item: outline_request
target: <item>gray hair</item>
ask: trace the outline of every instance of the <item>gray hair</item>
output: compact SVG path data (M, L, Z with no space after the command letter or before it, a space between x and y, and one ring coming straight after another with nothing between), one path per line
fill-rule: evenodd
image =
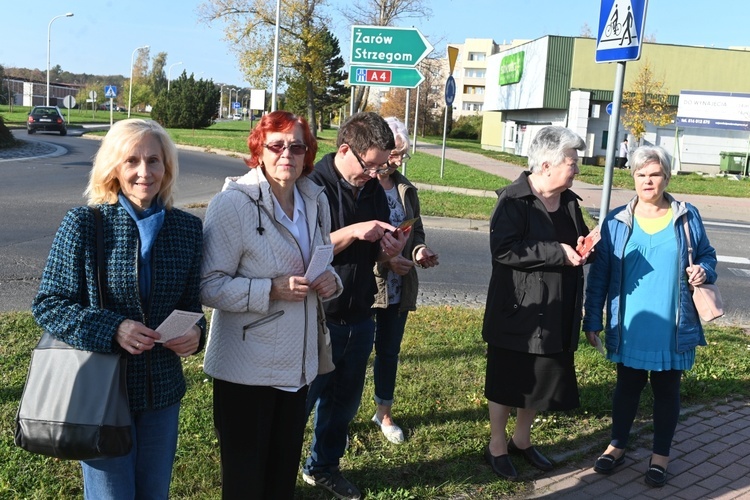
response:
M405 124L395 117L386 117L385 119L394 135L395 143L395 147L393 151L402 154L408 151L410 144L408 133Z
M629 163L632 176L639 170L648 164L656 161L660 166L666 180L669 181L671 177L671 162L668 154L661 146L641 146L634 150L631 155Z
M528 154L528 162L529 170L533 173L537 173L541 172L543 163L546 162L553 166L558 165L565 160L565 151L569 149L581 150L585 150L585 142L579 135L564 127L558 126L548 126L543 128L537 133L529 147Z

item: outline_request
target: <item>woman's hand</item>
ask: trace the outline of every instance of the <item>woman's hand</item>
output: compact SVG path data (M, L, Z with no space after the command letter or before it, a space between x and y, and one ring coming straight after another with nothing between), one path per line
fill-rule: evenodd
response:
M688 276L688 283L693 286L697 286L703 284L706 280L706 274L705 270L702 266L698 265L695 265L686 267L686 272Z
M186 357L192 355L197 351L199 344L201 332L200 327L194 325L188 333L182 336L170 340L164 343L164 347L165 347L171 350L181 357Z
M326 270L317 278L313 282L310 286L312 289L316 291L321 298L327 298L331 296L335 293L337 288L335 276L330 270Z
M599 331L586 331L585 334L588 341L591 346L596 347L597 345L600 342L599 338ZM598 339L599 341L599 342L597 342Z
M153 348L157 339L161 338L159 333L134 320L125 319L118 327L115 339L122 348L131 354L136 355Z
M403 276L407 274L414 266L414 264L411 260L407 259L400 255L397 255L389 260L387 263L391 270L398 275Z
M429 248L425 246L419 249L416 253L415 257L418 265L424 268L428 268L433 267L439 264L438 259L438 254L435 253Z
M270 294L270 300L279 300L293 302L303 301L307 295L309 288L309 281L302 276L287 275L272 279L272 284Z
M586 258L581 257L575 249L569 245L565 243L561 243L561 246L565 254L565 265L574 266L580 266L586 263Z
M409 231L410 233L411 228L407 228L406 230L397 229L394 231L386 231L380 241L381 248L383 252L389 259L394 257L400 255L407 241Z

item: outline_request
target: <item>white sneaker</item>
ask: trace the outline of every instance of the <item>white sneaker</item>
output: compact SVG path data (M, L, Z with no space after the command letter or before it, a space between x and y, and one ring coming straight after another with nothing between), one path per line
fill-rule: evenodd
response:
M403 443L404 439L404 435L402 430L399 426L395 425L385 425L377 418L377 414L374 414L371 420L380 427L382 432L387 439L389 441L395 444L399 444Z

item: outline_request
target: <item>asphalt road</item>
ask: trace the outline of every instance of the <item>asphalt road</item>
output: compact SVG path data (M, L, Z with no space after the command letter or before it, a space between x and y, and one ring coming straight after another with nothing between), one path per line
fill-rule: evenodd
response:
M52 134L38 134L34 138L66 148L61 156L19 161L0 161L0 300L0 312L28 309L38 287L39 280L53 238L61 219L69 208L84 204L82 193L85 188L92 159L99 145L98 141L72 136L62 137ZM440 256L440 266L420 271L420 303L434 305L444 304L483 307L491 269L487 222L425 217L428 243ZM750 281L750 261L747 250L750 246L750 224L706 220L709 236L719 255L718 270L729 322L750 325L750 296L747 292ZM180 150L180 174L177 186L177 205L206 204L220 189L226 176L241 175L248 170L241 159L196 151ZM198 216L203 216L204 208L187 208Z

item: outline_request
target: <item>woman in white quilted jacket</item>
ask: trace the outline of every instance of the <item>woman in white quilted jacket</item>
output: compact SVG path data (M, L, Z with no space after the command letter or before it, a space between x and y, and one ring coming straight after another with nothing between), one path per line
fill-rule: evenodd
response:
M312 168L318 145L305 119L282 110L264 116L247 139L251 157L245 161L252 170L242 177L227 179L223 189L209 204L204 223L204 259L202 268L201 299L204 304L214 308L204 364L204 371L214 379L214 420L221 453L223 499L293 499L307 415L305 405L308 387L318 374L317 314L318 298L329 299L341 294L341 281L327 261L318 276L304 276L316 247L330 243L330 211L323 189L305 177Z

